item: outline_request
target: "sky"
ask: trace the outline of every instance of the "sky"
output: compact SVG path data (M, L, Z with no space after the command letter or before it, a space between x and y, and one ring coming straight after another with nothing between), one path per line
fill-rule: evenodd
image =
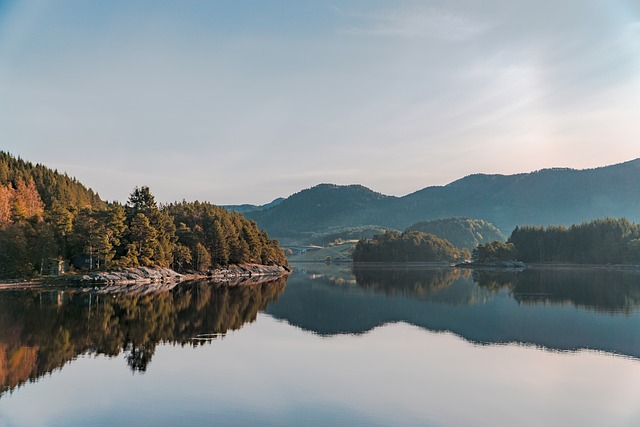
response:
M361 184L385 194L404 195L427 186L446 184L471 173L521 173L551 167L591 168L640 158L640 0L434 0L266 1L254 0L168 1L0 0L0 150L67 172L109 200L125 201L135 186L149 186L158 201L204 200L219 204L266 203L320 183Z

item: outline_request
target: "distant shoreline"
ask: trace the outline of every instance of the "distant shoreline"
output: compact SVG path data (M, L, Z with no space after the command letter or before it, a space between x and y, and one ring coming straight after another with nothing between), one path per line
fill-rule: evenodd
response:
M498 269L505 268L512 268L512 266L503 266L492 264L468 264L467 266L446 262L357 262L343 260L335 261L328 263L322 260L307 260L301 261L293 260L291 264L338 264L342 265L349 264L360 267L386 267L403 266L418 267L461 268L478 269L485 268L494 268ZM523 268L530 269L543 269L547 268L566 269L604 269L617 270L640 271L640 265L636 264L589 264L567 263L550 263L523 263Z

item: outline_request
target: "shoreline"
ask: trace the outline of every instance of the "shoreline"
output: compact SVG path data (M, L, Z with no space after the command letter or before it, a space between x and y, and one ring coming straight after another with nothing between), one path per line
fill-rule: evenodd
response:
M400 267L420 267L443 268L491 269L499 269L506 270L518 268L519 269L543 269L547 268L560 269L600 269L622 271L640 272L640 264L587 264L550 262L548 263L522 263L518 262L517 265L510 264L492 263L483 264L465 263L433 262L348 262L346 261L326 263L323 261L291 261L292 265L316 264L336 264L342 266L349 264L355 267L383 267L387 268Z
M143 267L131 267L118 270L59 276L48 276L25 279L12 279L0 280L0 290L38 289L42 288L67 287L79 288L83 290L107 291L111 293L118 291L131 291L141 293L169 290L181 283L193 280L205 280L222 283L232 282L237 285L250 278L275 278L289 275L292 270L288 267L275 265L271 266L255 264L241 264L219 268L205 272L187 272L183 274L167 268Z

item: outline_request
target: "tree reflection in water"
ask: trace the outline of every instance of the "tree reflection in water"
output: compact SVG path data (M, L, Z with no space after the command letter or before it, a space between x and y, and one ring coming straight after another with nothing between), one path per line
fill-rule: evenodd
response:
M145 295L102 295L71 290L41 291L5 291L0 294L0 395L26 382L33 381L48 373L60 368L80 355L99 355L116 356L123 352L127 363L135 373L146 371L159 343L170 343L185 346L199 346L224 336L228 331L240 329L244 324L255 321L258 313L263 310L285 290L286 277L270 281L231 285L203 280L183 283L169 292Z
M334 269L304 265L305 269L290 277L286 292L277 304L269 306L265 313L323 337L341 334L361 335L386 324L404 322L433 332L451 332L473 343L484 345L515 343L534 346L556 351L574 351L589 349L640 358L640 273L600 268L533 268L518 272L440 268L429 266L355 266L351 274L343 268Z

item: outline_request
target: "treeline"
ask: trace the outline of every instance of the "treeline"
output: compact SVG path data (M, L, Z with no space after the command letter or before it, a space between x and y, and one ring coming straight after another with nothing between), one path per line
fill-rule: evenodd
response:
M511 243L503 243L499 241L494 241L492 242L478 245L473 251L471 257L473 261L482 263L491 262L508 261L516 259L516 251L514 245Z
M248 263L287 265L287 260L277 240L271 240L265 230L259 230L256 223L247 219L237 212L229 212L223 208L208 203L184 202L171 204L163 207L163 211L172 217L176 228L176 235L178 240L176 261L193 269L202 270L212 265L217 266L232 264Z
M286 259L277 241L269 239L266 233L258 229L256 224L235 213L230 213L207 203L187 202L158 207L148 187L135 188L126 205L115 203L100 203L97 207L90 205L79 208L71 204L64 204L55 199L49 208L43 201L32 178L24 181L21 177L14 189L12 183L4 184L0 197L0 277L25 277L58 269L61 263L69 260L76 268L95 269L106 269L136 266L154 266L205 271L211 267L237 263L286 264Z
M515 228L507 242L513 245L515 256L519 260L525 262L564 262L590 264L607 264L636 263L640 262L640 227L624 218L606 218L567 227L561 226L538 227L528 226Z
M96 208L102 208L106 205L100 198L98 194L83 185L75 179L40 164L34 164L15 157L6 152L0 151L0 206L6 206L7 200L11 199L11 194L20 190L20 186L34 186L46 208L50 210L56 203L68 207L78 208L89 206Z
M449 242L433 235L414 231L406 231L402 233L396 232L389 232L375 236L371 239L362 239L356 245L353 255L354 262L424 262L457 261L468 259L470 255L468 249L458 249Z

